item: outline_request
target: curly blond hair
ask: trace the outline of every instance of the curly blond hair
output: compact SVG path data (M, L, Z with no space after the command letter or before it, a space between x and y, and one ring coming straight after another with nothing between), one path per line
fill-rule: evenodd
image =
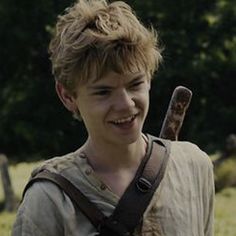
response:
M78 83L82 81L85 81L95 75L97 79L106 71L111 69L119 73L145 71L151 78L158 66L161 60L161 50L158 45L157 34L153 28L148 29L139 21L129 5L121 1L109 3L105 0L79 0L71 7L66 9L65 14L58 17L58 19L55 30L55 34L50 43L49 48L49 53L51 54L52 68L55 79L61 82L66 89L73 93Z

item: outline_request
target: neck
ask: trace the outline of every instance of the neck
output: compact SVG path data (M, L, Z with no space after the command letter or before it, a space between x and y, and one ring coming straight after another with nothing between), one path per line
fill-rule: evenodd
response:
M89 137L83 148L83 150L87 156L88 160L90 164L93 168L95 172L116 172L121 171L127 169L134 169L136 170L140 163L146 152L146 143L143 137L142 136L133 143L125 145L109 144L109 145L96 142Z

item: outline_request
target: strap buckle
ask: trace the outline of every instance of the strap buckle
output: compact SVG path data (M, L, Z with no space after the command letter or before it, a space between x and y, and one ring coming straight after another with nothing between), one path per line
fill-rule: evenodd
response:
M140 177L136 183L136 187L139 188L137 189L143 193L145 193L149 192L152 187L152 184L146 179L142 177Z

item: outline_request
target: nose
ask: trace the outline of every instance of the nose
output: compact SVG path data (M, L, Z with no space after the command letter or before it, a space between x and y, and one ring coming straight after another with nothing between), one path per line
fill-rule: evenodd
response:
M114 109L119 111L123 110L125 111L130 109L134 107L135 105L134 97L125 89L121 89L120 91L117 91L117 93L114 99Z

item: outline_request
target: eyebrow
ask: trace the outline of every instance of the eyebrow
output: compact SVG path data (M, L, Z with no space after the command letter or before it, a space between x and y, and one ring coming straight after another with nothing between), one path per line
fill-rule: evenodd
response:
M139 75L132 77L134 78L130 79L132 80L127 83L129 85L134 83L138 81L143 79L145 76L145 75L143 72L142 74L137 74Z
M112 89L112 86L102 85L96 85L92 86L87 87L92 90L107 90Z
M92 85L88 87L89 89L94 90L108 90L113 88L113 86L105 85ZM144 78L145 77L145 73L141 73L139 74L134 76L127 84L128 85L130 85Z

